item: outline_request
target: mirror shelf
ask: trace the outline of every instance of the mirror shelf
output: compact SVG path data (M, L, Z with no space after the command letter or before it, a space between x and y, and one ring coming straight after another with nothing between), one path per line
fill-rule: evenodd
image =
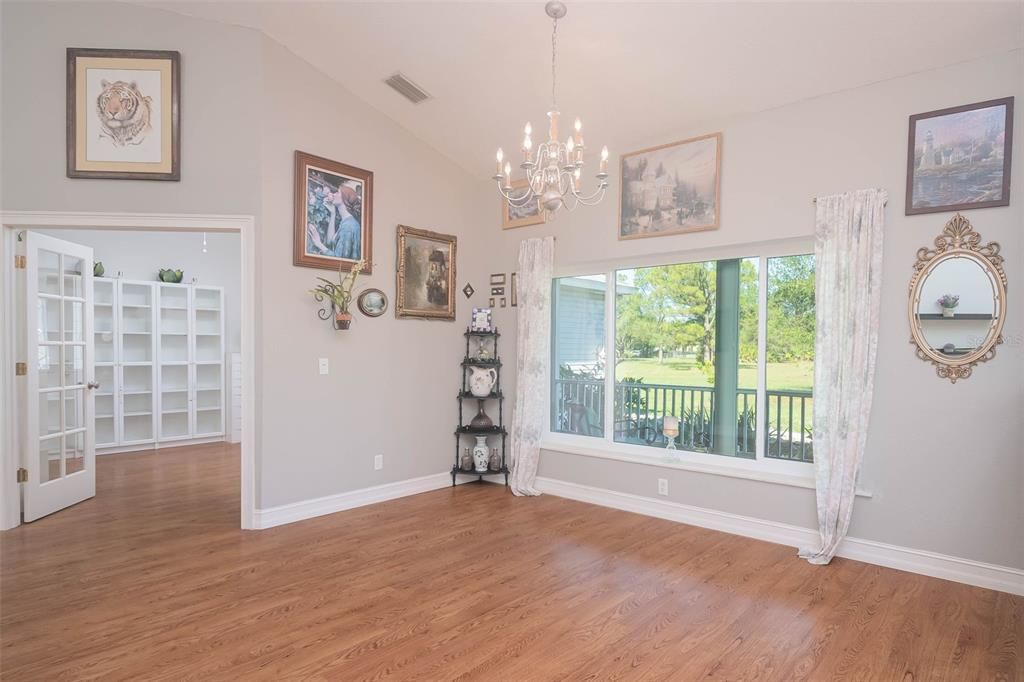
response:
M916 345L916 356L934 365L938 376L952 382L969 377L977 364L991 360L995 355L995 347L1002 342L1002 331L1005 315L1006 278L999 243L982 244L980 236L965 217L958 213L946 225L931 247L922 247L918 252L910 287L908 314L911 328L911 342Z

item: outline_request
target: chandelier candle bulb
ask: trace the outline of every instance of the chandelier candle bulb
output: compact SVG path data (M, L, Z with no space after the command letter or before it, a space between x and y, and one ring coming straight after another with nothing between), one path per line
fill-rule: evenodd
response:
M577 146L579 146L582 144L581 131L582 124L580 118L576 117L574 124L574 135Z
M496 157L497 161L496 169L496 173L499 177L502 173L503 150L499 147L497 151Z
M511 167L510 163L506 161L504 168L504 172L505 186L506 190L511 189Z

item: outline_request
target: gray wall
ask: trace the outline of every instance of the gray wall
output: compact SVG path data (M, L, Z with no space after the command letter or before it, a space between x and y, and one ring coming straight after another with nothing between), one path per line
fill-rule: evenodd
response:
M469 307L486 304L486 264L478 257L484 213L473 199L481 186L445 158L277 44L252 31L123 3L2 3L2 174L0 204L6 210L238 213L256 215L257 400L256 436L257 506L263 508L448 470L454 454L455 397ZM397 321L392 311L372 320L357 314L351 331L340 333L316 318L316 306L307 293L315 278L330 271L292 267L292 168L296 148L374 171L374 273L356 287L378 286L394 301L395 230L399 223L458 235L457 289L470 280L478 292L470 301L457 294L458 322ZM66 46L175 49L182 53L182 182L74 180L65 178L65 50ZM330 375L318 376L317 358L329 358ZM384 454L384 470L373 471L373 455Z
M813 233L813 196L867 187L888 189L883 288L875 395L862 481L875 497L857 500L851 531L852 536L1016 567L1024 567L1024 398L1024 224L1024 172L1020 172L1024 151L1024 51L1019 50L987 59L879 83L754 114L716 121L653 139L639 133L630 149L613 149L615 154L714 131L723 131L722 188L722 223L719 231L617 242L617 171L603 204L562 216L547 225L505 231L491 227L508 268L514 267L515 244L529 236L556 234L556 273L600 271L608 259L691 257L694 250L791 237L807 237ZM1011 95L1017 96L1012 206L965 212L984 239L1001 243L1009 285L1007 322L996 359L978 367L971 378L953 385L936 377L934 367L914 357L906 314L908 285L917 248L930 244L953 213L904 216L904 198L908 116L945 107ZM814 493L810 490L547 451L542 456L540 475L656 498L656 477L669 478L672 501L816 528Z

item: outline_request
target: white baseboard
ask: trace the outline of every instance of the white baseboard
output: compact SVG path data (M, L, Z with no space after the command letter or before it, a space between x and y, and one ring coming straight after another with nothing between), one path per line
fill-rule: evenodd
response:
M445 472L331 495L255 511L255 529L264 529L389 500L452 486L451 473ZM461 477L457 482L461 484L472 480Z
M538 477L536 485L542 492L571 499L794 547L814 546L818 538L817 530L652 498L542 477ZM838 555L844 558L1024 596L1024 570L868 540L848 537L841 543Z

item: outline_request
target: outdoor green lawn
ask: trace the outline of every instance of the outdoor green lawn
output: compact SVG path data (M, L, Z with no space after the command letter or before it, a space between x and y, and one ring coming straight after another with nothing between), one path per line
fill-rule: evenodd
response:
M702 387L710 385L705 375L691 358L671 358L659 363L657 358L638 358L623 361L616 367L616 378L631 377L642 378L645 384L658 384ZM767 387L771 390L811 390L813 382L813 363L809 361L796 361L788 363L767 363ZM739 371L740 388L757 388L756 364L741 364Z

